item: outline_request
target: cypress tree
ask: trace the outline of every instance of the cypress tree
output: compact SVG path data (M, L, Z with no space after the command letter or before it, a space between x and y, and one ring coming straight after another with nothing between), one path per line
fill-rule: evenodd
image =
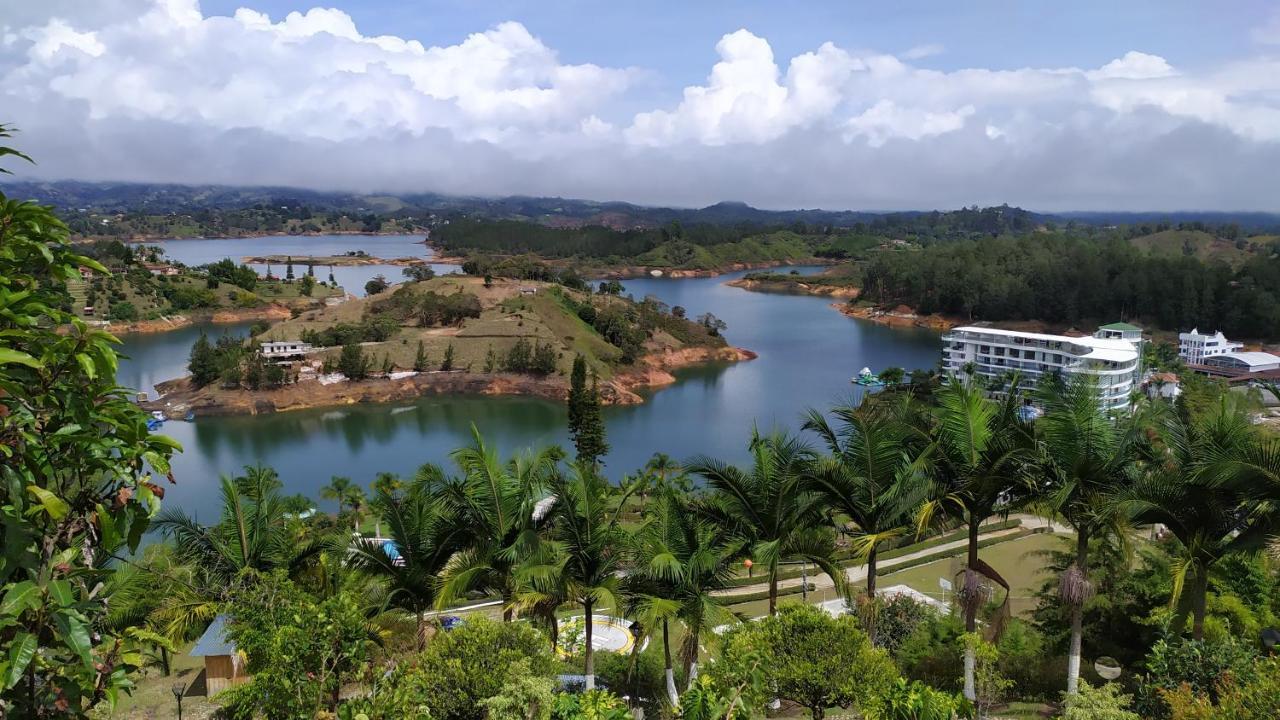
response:
M413 368L417 372L424 372L428 370L428 360L423 341L419 340L418 346Z
M202 387L211 383L219 377L220 371L218 365L216 354L206 334L202 332L192 349L190 354L188 369L191 374L193 384L198 387Z
M577 453L578 459L593 464L598 462L599 457L607 453L609 448L606 439L606 429L602 418L600 399L596 377L592 377L591 386L587 386L587 372L585 358L579 354L575 358L571 374L571 384L568 400L568 425Z
M286 282L292 282L295 278L294 270L291 256L287 257L286 274Z
M446 348L440 369L443 371L450 371L453 369L454 355L454 348L451 342Z

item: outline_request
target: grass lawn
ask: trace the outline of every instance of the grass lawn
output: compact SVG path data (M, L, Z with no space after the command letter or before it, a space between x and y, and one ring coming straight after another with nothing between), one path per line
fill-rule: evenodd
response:
M93 715L100 719L145 720L159 720L177 717L175 699L172 693L173 685L180 682L190 687L203 670L203 658L192 657L186 653L195 645L191 643L173 657L173 675L165 676L154 666L135 679L137 686L131 695L122 695L117 707L112 711L101 709ZM211 716L218 706L204 696L186 695L183 700L183 720L202 720Z

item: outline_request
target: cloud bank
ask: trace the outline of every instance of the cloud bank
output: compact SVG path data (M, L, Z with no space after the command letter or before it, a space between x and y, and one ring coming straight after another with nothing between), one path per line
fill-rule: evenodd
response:
M903 209L1008 202L1041 209L1280 209L1280 63L1269 29L1261 27L1238 61L1205 70L1183 70L1174 60L1131 49L1099 67L932 70L920 64L944 49L922 45L896 56L823 44L789 59L777 59L767 38L742 28L724 35L714 48L719 58L702 84L687 87L673 103L628 115L618 111L649 70L568 63L518 22L501 23L444 47L428 47L411 38L367 35L341 10L316 8L277 19L245 7L230 17L204 16L196 0L105 0L86 10L82 2L51 0L0 18L0 120L22 128L21 145L41 162L27 177L290 185L329 189L556 195L689 206L736 198L764 207Z

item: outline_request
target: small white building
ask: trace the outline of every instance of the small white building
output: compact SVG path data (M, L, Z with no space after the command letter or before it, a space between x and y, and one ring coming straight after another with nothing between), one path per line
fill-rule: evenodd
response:
M1179 378L1175 373L1152 373L1144 382L1144 388L1148 397L1153 400L1160 399L1172 401L1182 394Z
M1198 333L1198 328L1194 328L1189 332L1179 334L1179 355L1187 364L1206 364L1207 359L1216 356L1241 350L1244 343L1228 341L1220 331L1216 331L1211 335Z
M293 340L288 341L269 341L261 343L260 353L264 359L271 360L300 359L313 350L313 346L309 343Z
M1221 353L1207 358L1201 363L1208 367L1218 368L1237 373L1254 373L1263 371L1280 369L1280 356L1265 352L1242 352Z

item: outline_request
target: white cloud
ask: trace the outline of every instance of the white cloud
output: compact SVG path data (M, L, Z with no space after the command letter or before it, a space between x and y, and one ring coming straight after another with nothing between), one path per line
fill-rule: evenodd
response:
M630 92L643 70L568 63L520 23L504 22L448 45L428 46L411 37L368 35L342 10L317 8L276 18L247 6L230 17L204 15L196 0L46 0L23 4L0 20L0 118L23 127L22 146L38 157L38 177L301 185L353 189L424 190L474 194L548 194L688 205L738 198L764 206L918 208L1005 201L1048 209L1080 207L1280 207L1273 175L1280 156L1280 60L1262 55L1207 69L1183 69L1172 59L1133 50L1097 67L930 69L912 63L943 49L925 44L896 56L823 44L789 58L778 58L766 37L741 29L721 37L705 81L685 88L676 102L640 108Z

